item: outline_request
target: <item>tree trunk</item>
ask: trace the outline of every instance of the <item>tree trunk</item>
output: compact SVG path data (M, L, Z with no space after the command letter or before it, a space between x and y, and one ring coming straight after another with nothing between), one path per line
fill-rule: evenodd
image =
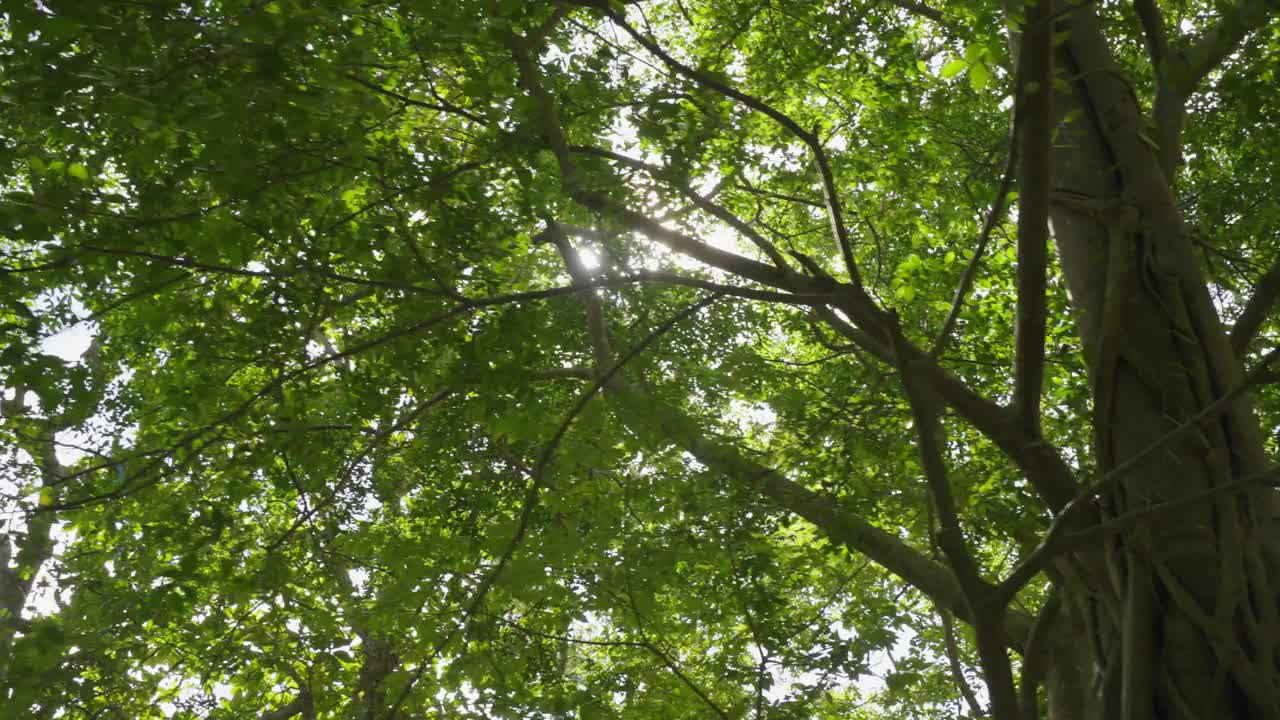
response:
M1143 129L1144 117L1133 91L1115 70L1090 5L1070 16L1068 39L1056 51L1057 77L1071 79L1070 93L1060 86L1054 100L1059 123L1053 153L1053 236L1075 313L1093 388L1096 476L1114 469L1242 385L1244 374L1215 310L1158 155ZM1092 682L1080 683L1068 654L1061 677L1048 677L1052 718L1277 718L1275 561L1275 493L1254 489L1219 494L1181 510L1150 515L1106 539L1101 562L1077 556L1081 572L1061 581L1068 611L1058 627L1062 647L1079 647L1079 637L1091 636ZM1262 439L1244 393L1194 429L1164 441L1159 451L1149 453L1097 498L1104 520L1208 491L1265 469Z

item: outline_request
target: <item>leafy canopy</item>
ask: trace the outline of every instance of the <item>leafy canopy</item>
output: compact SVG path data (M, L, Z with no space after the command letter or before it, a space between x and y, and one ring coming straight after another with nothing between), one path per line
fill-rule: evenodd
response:
M5 393L6 567L43 609L6 615L5 703L37 717L425 717L738 718L953 717L959 706L948 654L964 669L975 663L966 629L944 630L932 599L760 490L754 468L771 468L847 516L859 518L925 560L936 555L908 404L896 372L840 334L842 315L813 299L849 277L808 139L823 148L867 296L895 313L907 340L928 350L938 339L990 208L1002 198L1013 81L1001 4L966 0L936 11L911 2L724 0L627 3L454 2L2 2L0 365ZM1181 189L1225 306L1275 254L1275 62L1275 29L1258 32L1197 100ZM1050 519L1016 468L971 426L947 417L945 454L967 538L985 569L1005 571ZM983 397L1008 399L1013 297L1012 220L1000 217L938 362ZM1084 474L1091 470L1088 386L1061 278L1050 270L1044 435ZM1117 54L1144 99L1153 92L1132 7L1100 3ZM1211 18L1207 3L1167 8L1172 26ZM1042 596L1034 583L1013 604L1030 614ZM73 338L90 336L88 352L67 354Z

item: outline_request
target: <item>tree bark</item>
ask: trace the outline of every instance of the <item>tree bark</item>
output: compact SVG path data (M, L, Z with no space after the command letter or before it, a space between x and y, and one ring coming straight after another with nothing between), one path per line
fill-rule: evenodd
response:
M1053 103L1059 126L1053 161L1053 234L1075 314L1093 387L1096 473L1108 472L1240 385L1244 375L1217 315L1177 208L1161 154L1143 132L1144 117L1134 94L1112 62L1092 7L1087 5L1064 21L1070 36L1057 50L1058 76L1072 79L1069 93L1060 87ZM1090 655L1092 682L1079 682L1079 664L1071 654L1049 681L1052 717L1189 718L1277 717L1275 557L1275 492L1256 489L1221 495L1186 512L1158 515L1107 541L1102 563L1081 555L1082 579L1062 582L1070 613L1060 626L1064 641L1083 632L1094 638ZM1197 431L1165 442L1097 500L1104 519L1216 488L1266 467L1261 436L1244 394Z

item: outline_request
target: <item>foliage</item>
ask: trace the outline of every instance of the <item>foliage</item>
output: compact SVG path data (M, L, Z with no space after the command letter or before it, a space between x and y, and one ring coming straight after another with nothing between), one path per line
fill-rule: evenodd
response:
M0 204L0 359L5 397L6 582L41 611L7 612L0 664L5 704L42 718L434 717L731 718L953 717L967 711L948 657L975 683L978 652L967 624L944 633L938 615L967 617L963 604L931 590L954 579L939 550L903 357L869 350L861 307L891 311L902 342L927 351L939 340L969 263L978 269L933 370L961 381L995 414L1014 394L1012 337L1018 293L1014 218L995 213L982 258L973 258L993 205L1020 202L1003 176L1017 85L1002 4L970 0L935 10L912 2L703 0L626 2L80 2L3 2ZM1276 254L1276 26L1261 26L1194 97L1177 191L1220 305L1234 316ZM945 398L943 457L966 541L984 575L999 580L1031 552L1053 519L1021 460ZM1085 352L1057 262L1049 267L1041 438L1082 482L1097 470ZM1156 90L1134 7L1097 3L1117 60L1148 106ZM1220 4L1161 3L1168 28L1209 26ZM817 163L827 162L861 285L848 272ZM1042 574L1016 592L1009 615L1026 627L1050 584ZM856 539L860 522L892 549L870 562ZM1273 423L1280 407L1267 388L1257 394L1261 415ZM896 552L941 573L905 577ZM66 358L67 338L93 336L89 351Z

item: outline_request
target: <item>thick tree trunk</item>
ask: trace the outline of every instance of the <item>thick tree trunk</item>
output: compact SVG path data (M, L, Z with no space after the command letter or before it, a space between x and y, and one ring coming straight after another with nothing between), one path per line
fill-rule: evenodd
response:
M1059 77L1072 79L1071 93L1058 92L1054 109L1060 120L1054 153L1053 234L1074 309L1093 386L1096 472L1115 469L1241 385L1243 374L1212 303L1155 149L1142 140L1143 116L1132 90L1114 69L1089 5L1070 17L1070 37L1055 54ZM1188 509L1150 516L1105 540L1103 568L1080 557L1083 572L1063 584L1068 612L1059 627L1066 648L1071 638L1092 637L1090 682L1081 683L1076 654L1066 655L1059 678L1050 669L1049 690L1053 718L1254 718L1279 716L1276 675L1277 603L1274 591L1275 502L1272 491L1221 493ZM1150 453L1099 498L1101 516L1114 519L1131 512L1204 492L1264 469L1263 443L1244 394L1195 430L1165 441L1159 451Z

